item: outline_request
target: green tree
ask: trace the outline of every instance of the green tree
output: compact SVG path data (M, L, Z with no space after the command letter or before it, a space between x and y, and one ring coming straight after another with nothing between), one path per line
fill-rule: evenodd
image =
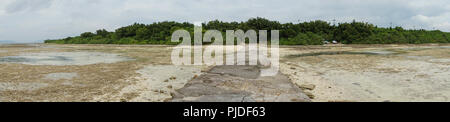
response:
M97 30L96 33L98 35L105 38L106 37L108 36L109 32L108 31L104 29L99 29L101 30Z
M89 38L95 36L95 34L91 32L86 32L84 33L83 33L80 35L82 39L83 38Z

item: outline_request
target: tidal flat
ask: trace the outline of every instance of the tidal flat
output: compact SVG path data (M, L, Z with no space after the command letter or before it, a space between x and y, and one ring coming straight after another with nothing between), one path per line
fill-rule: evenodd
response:
M340 102L350 101L361 102L369 101L373 102L432 101L450 101L450 51L448 44L394 45L336 45L314 46L280 46L280 71L277 76L267 77L258 76L260 67L256 66L237 67L233 66L176 66L171 63L171 55L173 46L149 45L72 45L42 44L17 44L15 45L0 45L0 101L6 101L15 102L22 101L83 102L134 102L181 102L185 101L220 102Z

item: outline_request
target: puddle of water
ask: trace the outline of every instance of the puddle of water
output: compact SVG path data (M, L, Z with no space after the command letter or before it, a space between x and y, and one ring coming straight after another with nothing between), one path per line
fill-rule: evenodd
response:
M0 83L0 91L31 91L46 87L50 84L42 83Z
M406 58L420 60L424 60L434 58L431 56L405 56Z
M18 63L32 65L85 65L101 63L114 63L124 61L132 60L132 59L125 57L119 56L118 54L114 54L95 52L47 52L45 53L30 53L24 54L17 56L13 56L1 57L0 59L0 63Z
M439 48L446 49L450 49L450 46L442 46Z
M324 55L342 55L346 54L353 55L392 55L404 53L407 53L407 51L421 51L431 49L450 49L450 46L443 46L439 47L423 47L405 48L395 49L377 50L359 51L340 51L328 52L324 52L310 53L291 55L287 57L289 57L293 58L300 57L317 56Z
M396 49L394 50L405 51L422 51L432 49L437 49L441 47L409 47L411 48L406 48Z
M73 78L78 76L78 74L76 73L49 73L51 74L47 74L45 77L45 79L54 80L59 80L64 79L68 80L73 79Z
M404 48L403 48L397 50L408 51L420 51L432 49L450 49L450 46L438 46L434 47L418 47Z
M448 58L446 59L432 59L428 60L431 62L440 63L450 63L450 59Z
M396 54L400 53L395 51L381 50L375 50L371 51L365 51L362 53L368 53L365 55L371 55L369 54L378 55L388 55L392 54Z
M255 66L217 66L215 67L209 71L209 73L222 74L222 75L227 74L233 76L245 78L251 79L255 79L259 77L260 75L260 69L259 69Z

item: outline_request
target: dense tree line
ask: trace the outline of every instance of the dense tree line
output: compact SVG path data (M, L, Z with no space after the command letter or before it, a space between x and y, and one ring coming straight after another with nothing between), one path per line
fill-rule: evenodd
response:
M214 29L223 32L227 30L234 30L241 29L246 31L250 29L259 30L280 30L280 44L285 45L318 45L323 44L324 41L331 41L335 40L342 43L347 44L404 44L408 43L412 44L429 43L446 43L450 42L450 33L438 31L414 30L406 30L401 27L389 28L381 28L368 23L354 21L349 23L341 23L334 25L320 20L295 24L293 23L285 23L283 24L277 21L273 21L263 18L252 18L245 22L225 22L216 20L205 23L202 26L204 31ZM87 32L83 33L79 36L53 40L46 40L45 43L72 44L178 44L176 43L170 43L171 33L179 29L183 29L187 30L193 35L194 25L186 22L184 23L164 21L151 24L141 24L137 23L117 29L113 32L109 32L104 29L97 30L96 32Z

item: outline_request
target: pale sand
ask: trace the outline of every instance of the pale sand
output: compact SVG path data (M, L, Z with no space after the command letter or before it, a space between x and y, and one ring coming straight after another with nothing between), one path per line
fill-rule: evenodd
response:
M122 96L133 95L131 99L127 99L126 101L135 102L146 102L150 101L155 102L162 102L172 98L171 92L173 94L174 90L182 88L187 82L197 76L201 75L201 71L202 67L196 66L185 66L163 65L149 65L135 72L140 73L140 76L135 77L126 81L132 83L132 85L127 86L121 90L119 94L111 96L104 96L109 98L107 99L116 98L111 101L118 101ZM97 99L102 99L101 97Z
M36 54L49 57L70 52L69 56L80 51L85 54L76 54L75 58L93 54L107 54L106 59L112 59L107 56L136 60L123 60L111 62L104 61L85 63L55 63L60 65L51 65L47 63L42 63L38 65L30 65L22 63L0 63L2 77L0 81L0 101L143 101L163 101L170 100L172 91L183 88L190 80L197 76L202 77L202 71L207 72L210 67L180 66L172 66L170 56L172 47L168 46L110 45L43 45L37 46L19 45L0 46L0 50L4 50L0 57L17 56L24 54ZM339 45L341 47L325 46L281 46L281 72L290 78L292 82L298 85L313 84L317 87L313 90L304 90L311 93L316 96L312 101L450 101L449 76L450 55L448 46L436 47L436 45L422 47L418 45L351 45L347 46ZM325 51L330 52L340 51L361 52L371 52L371 55L359 54L344 54L298 57L285 57L291 55ZM250 90L257 87L243 84L240 90ZM55 73L76 73L76 76L66 74L60 75L48 75ZM262 93L262 96L271 95L272 92ZM240 96L229 96L234 99ZM57 79L52 80L49 76ZM282 100L286 102L291 100Z
M281 71L289 76L293 82L299 85L308 84L312 84L317 85L315 89L311 91L316 97L313 101L321 101L325 102L332 101L392 101L450 101L450 64L448 61L450 58L449 54L450 49L437 48L422 50L412 50L396 55L328 55L294 58L284 58L281 67ZM291 49L285 49L284 52L291 53L304 53L307 51L294 51ZM360 51L365 49L356 49Z

